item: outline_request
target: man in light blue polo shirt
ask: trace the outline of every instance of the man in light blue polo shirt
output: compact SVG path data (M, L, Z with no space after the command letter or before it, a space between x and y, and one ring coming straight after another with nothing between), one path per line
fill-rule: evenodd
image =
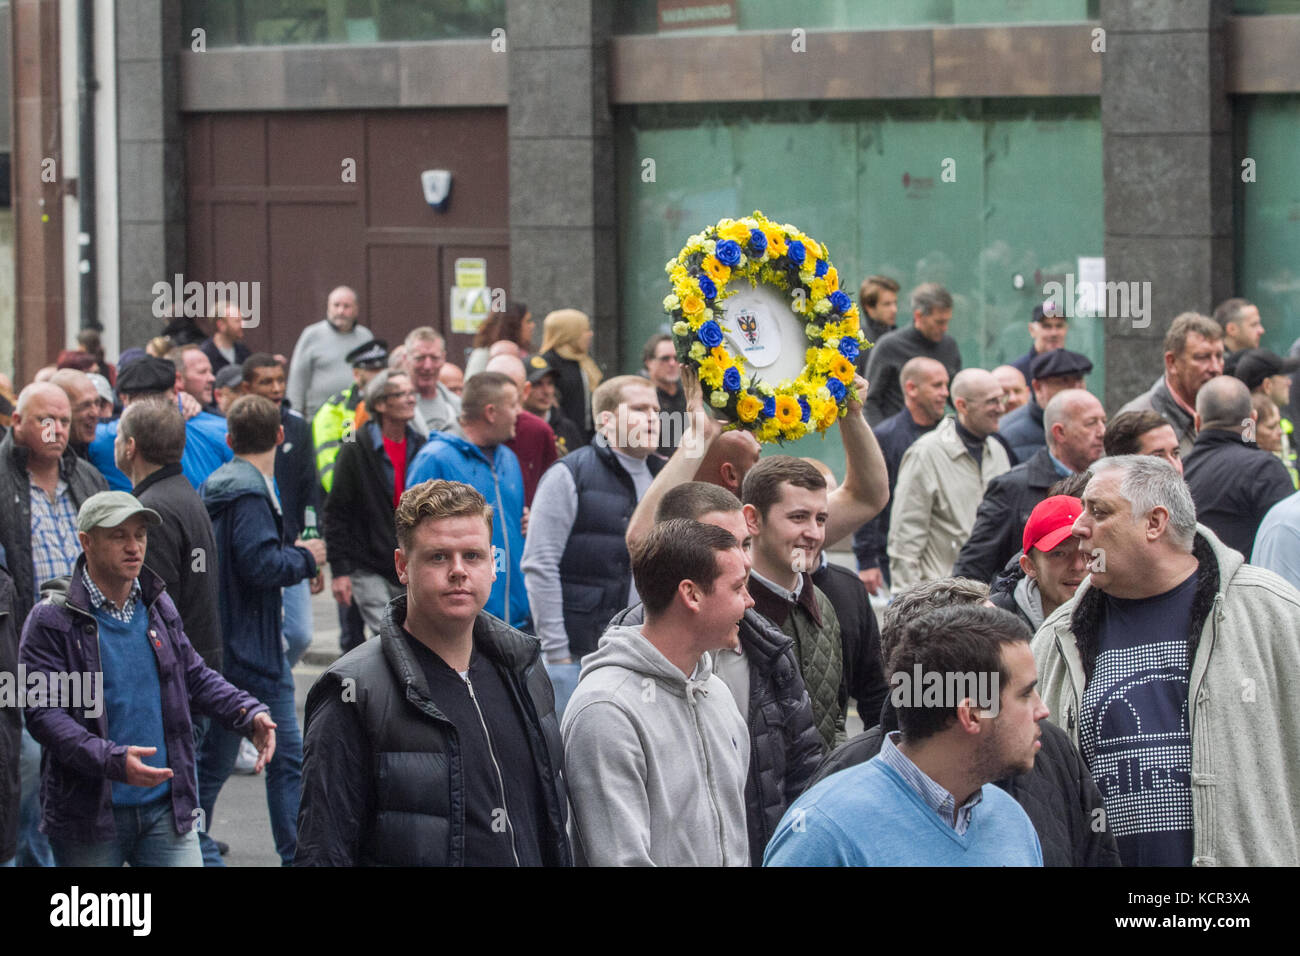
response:
M1040 744L1038 722L1049 715L1036 690L1037 676L1026 626L1008 612L984 606L960 606L931 611L908 624L887 668L900 730L886 735L877 757L826 778L795 801L783 817L765 853L764 866L1042 866L1041 848L1031 821L1015 800L989 782L1031 769Z

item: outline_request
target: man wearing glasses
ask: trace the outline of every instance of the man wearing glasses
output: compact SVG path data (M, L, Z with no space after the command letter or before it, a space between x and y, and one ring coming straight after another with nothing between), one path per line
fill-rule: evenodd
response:
M344 607L356 602L367 628L376 635L380 632L385 606L404 590L398 580L393 557L397 544L394 510L405 488L408 467L426 440L413 425L417 394L406 372L385 369L368 383L363 397L369 417L342 446L334 468L333 487L326 503L324 533L329 551L333 597Z
M680 381L680 368L672 337L661 333L650 338L643 351L643 360L646 375L656 387L660 410L659 445L656 454L665 460L671 456L680 442L684 427L686 407L685 394Z

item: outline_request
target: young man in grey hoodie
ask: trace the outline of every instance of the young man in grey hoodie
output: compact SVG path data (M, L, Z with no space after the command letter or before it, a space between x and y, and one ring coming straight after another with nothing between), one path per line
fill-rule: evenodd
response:
M587 656L562 722L566 774L573 811L574 841L580 860L595 866L748 866L749 859L744 790L749 758L747 727L726 684L713 673L709 650L738 647L740 620L751 606L744 555L733 533L683 518L656 525L631 551L632 569L637 591L645 607L645 623L638 627L610 627L595 652Z

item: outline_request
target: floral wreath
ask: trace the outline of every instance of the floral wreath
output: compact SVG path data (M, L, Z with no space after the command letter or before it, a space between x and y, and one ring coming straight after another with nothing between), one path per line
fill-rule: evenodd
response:
M731 421L727 427L750 430L761 443L799 439L812 431L822 433L844 413L849 400L860 400L854 385L856 361L863 346L870 347L860 329L858 310L850 296L840 290L837 270L830 264L827 248L789 224L775 224L756 210L751 217L723 220L690 238L677 256L665 265L674 291L664 299L663 308L672 318L672 332L679 361L695 370L710 406ZM733 353L724 337L720 304L737 292L728 285L744 278L754 288L760 281L789 295L791 311L805 320L805 334L809 344L800 376L771 384L745 372L745 356Z

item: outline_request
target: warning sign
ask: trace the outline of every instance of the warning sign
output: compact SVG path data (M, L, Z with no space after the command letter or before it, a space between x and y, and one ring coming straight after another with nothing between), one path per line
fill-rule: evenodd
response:
M454 261L455 283L451 289L451 332L461 334L475 334L489 314L491 302L491 291L487 285L487 264L484 258L461 258Z

